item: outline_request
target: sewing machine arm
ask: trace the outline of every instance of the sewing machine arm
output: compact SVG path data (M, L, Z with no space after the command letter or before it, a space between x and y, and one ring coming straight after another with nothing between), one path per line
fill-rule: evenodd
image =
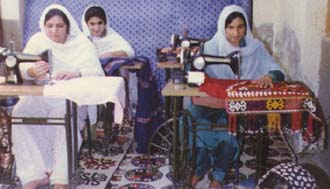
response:
M201 71L204 71L205 67L209 65L217 65L224 64L230 66L231 69L236 76L238 76L240 71L239 69L240 67L241 57L239 51L234 51L228 55L224 57L225 56L216 56L204 54L201 55L196 57L193 62L193 65L194 69Z
M49 63L50 63L51 57L51 50L47 50L40 54L41 55L28 54L20 52L15 51L14 43L12 41L10 44L10 48L0 48L0 61L4 61L6 70L6 82L8 83L15 84L19 84L23 82L23 80L21 76L19 68L19 64L25 62L34 62L38 61L43 60Z

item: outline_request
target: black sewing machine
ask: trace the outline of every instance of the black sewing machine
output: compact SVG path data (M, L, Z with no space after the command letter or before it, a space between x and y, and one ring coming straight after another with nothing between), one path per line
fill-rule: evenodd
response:
M179 47L188 48L199 47L202 42L203 44L206 40L204 39L194 38L182 36L175 34L171 36L171 45L173 49L174 50L175 50Z
M183 71L176 70L172 79L176 83L187 83L190 85L194 85L189 78L189 75L195 75L192 77L196 77L198 75L203 75L205 67L209 65L220 64L225 64L229 66L238 79L240 79L240 71L241 55L239 51L235 51L226 56L216 56L204 54L204 44L206 41L205 39L201 39L186 37L188 36L188 32L185 28L183 37L178 35L172 35L171 40L171 50L167 48L166 52L162 52L162 49L157 49L156 54L159 62L165 62L169 60L169 57L172 57L178 63L183 64ZM197 85L202 83L201 79ZM182 47L178 50L178 47Z
M185 48L181 50L180 57L180 63L184 64L183 74L187 77L185 82L191 85L195 84L199 85L202 83L204 78L188 78L191 77L203 77L206 66L213 65L217 65L224 64L229 66L238 79L240 79L240 72L241 56L240 51L235 51L226 56L215 56L211 55L203 54L203 43L200 44L200 49L198 52L194 52L189 49ZM197 83L194 83L194 81L197 81Z
M225 57L223 56L216 56L204 54L201 55L196 57L194 60L192 65L194 70L197 70L204 71L205 67L209 65L221 64L225 64L229 66L233 72L237 77L239 80L240 74L240 70L241 56L239 51L234 51Z
M156 49L156 53L158 62L165 62L169 60L176 60L177 63L181 62L180 61L180 54L177 53L178 47L193 49L201 48L200 47L203 43L208 40L196 38L187 37L188 30L187 32L185 29L184 36L176 35L178 34L173 34L171 37L171 42L170 47L171 45L171 50L167 50L167 52L162 52L162 49Z
M10 42L10 47L8 48L0 48L0 61L5 64L5 77L6 83L15 84L20 84L23 82L19 69L19 64L25 62L34 62L38 61L43 60L49 63L50 63L51 57L51 50L47 50L39 55L27 54L15 51L15 46L13 41Z

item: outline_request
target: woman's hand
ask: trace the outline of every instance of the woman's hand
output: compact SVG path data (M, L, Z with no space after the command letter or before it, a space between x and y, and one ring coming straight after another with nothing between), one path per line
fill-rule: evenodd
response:
M55 75L56 76L52 79L57 80L67 80L79 77L81 77L81 75L79 71L64 71L66 72L61 72Z
M43 61L37 61L39 62L35 62L32 67L29 68L28 71L27 70L29 76L34 78L38 80L45 79L49 70L49 64L47 62Z
M225 108L225 103L224 99L222 99L214 97L192 97L192 103L195 105L199 105L208 107L213 108Z
M257 84L260 88L264 88L271 87L272 89L273 85L273 82L271 76L267 75L264 76L256 80L252 81L253 84Z

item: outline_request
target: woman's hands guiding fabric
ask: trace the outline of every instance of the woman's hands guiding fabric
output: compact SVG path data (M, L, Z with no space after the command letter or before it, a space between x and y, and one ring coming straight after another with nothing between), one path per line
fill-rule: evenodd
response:
M267 75L264 76L256 80L252 81L253 84L257 84L260 88L265 88L269 87L272 88L273 86L273 81L271 76Z
M47 62L43 61L37 61L39 62L35 62L33 66L28 70L28 74L32 77L38 80L46 79L47 75L47 74L49 71L49 65ZM78 71L63 71L61 72L56 74L53 78L55 80L68 80L74 78L80 77L81 75L82 74Z
M49 64L47 62L43 61L38 61L33 64L33 65L29 70L28 68L28 72L29 76L30 76L38 80L43 79L45 79L49 70Z
M79 71L64 71L66 72L61 72L55 75L56 76L52 79L57 80L67 80L75 78L82 76L81 75Z

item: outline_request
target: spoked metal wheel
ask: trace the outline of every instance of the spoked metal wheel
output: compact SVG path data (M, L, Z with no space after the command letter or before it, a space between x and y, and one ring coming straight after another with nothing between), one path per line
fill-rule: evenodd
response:
M169 157L173 152L173 139L174 135L173 122L173 118L170 118L158 127L158 128L153 134L149 142L149 148L148 146L149 154L149 155L158 156L162 156Z
M149 152L149 156L162 156L168 158L169 162L171 166L172 178L175 184L179 186L187 186L192 167L191 164L191 148L189 144L188 145L189 136L187 120L187 115L184 111L179 113L178 117L168 119L168 120L161 125L159 127L154 133L150 139L148 148Z

